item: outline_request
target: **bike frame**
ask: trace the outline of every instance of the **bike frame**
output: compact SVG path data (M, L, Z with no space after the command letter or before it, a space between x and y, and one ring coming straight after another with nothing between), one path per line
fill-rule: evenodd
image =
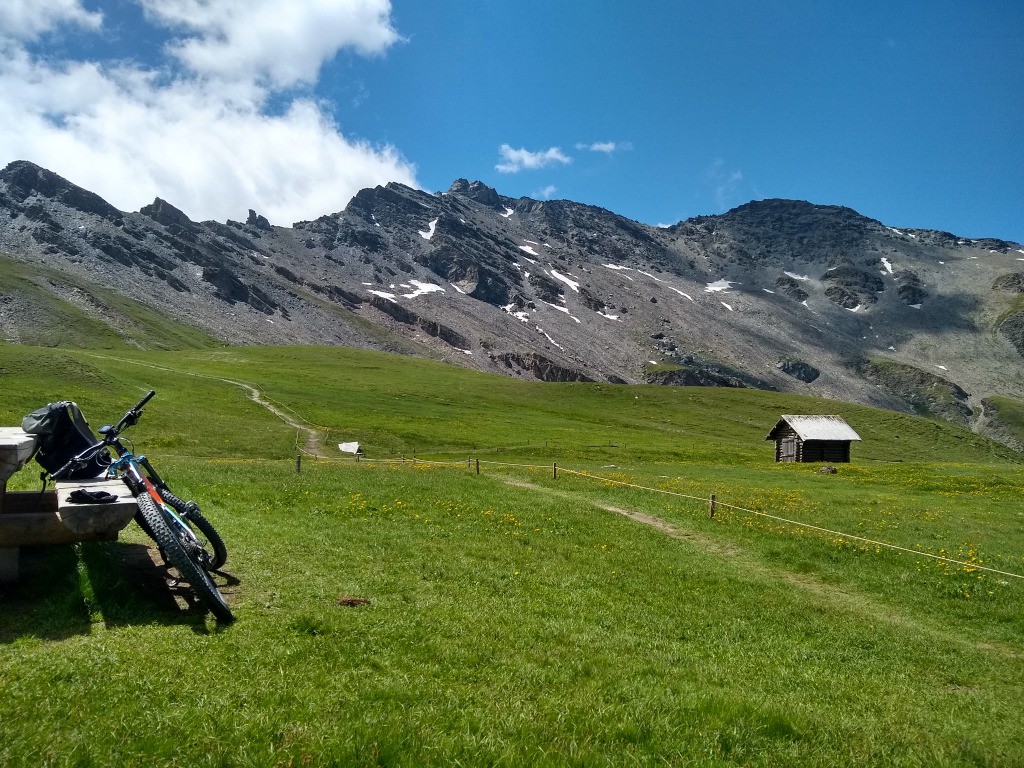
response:
M120 439L116 437L111 441L104 440L100 445L104 447L112 447L119 456L108 468L106 477L124 480L134 495L144 492L150 496L167 517L189 542L199 545L199 541L192 529L179 515L177 511L161 497L159 490L165 484L145 456L137 456L122 444Z

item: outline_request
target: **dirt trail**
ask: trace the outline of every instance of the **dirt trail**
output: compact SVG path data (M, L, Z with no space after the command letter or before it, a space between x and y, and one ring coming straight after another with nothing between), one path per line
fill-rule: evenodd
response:
M300 421L286 411L265 399L259 389L244 382L226 379L221 381L235 385L247 391L250 398L253 402L269 411L300 433L304 434L303 447L304 451L315 456L323 456L324 435L320 430Z
M888 623L916 634L926 634L938 641L954 643L987 653L993 653L1006 658L1024 659L1024 653L1016 648L973 640L945 629L924 623L868 595L824 582L808 574L799 574L769 565L752 553L730 543L723 542L700 532L684 530L680 526L653 515L596 502L590 502L597 508L618 514L650 527L671 538L691 543L711 554L739 564L749 573L773 581L781 580L813 597L831 609L857 615L859 618ZM581 501L580 495L556 490L505 477L505 482L510 485L567 499Z
M199 378L215 380L238 387L246 391L252 401L267 410L304 435L302 450L316 456L324 456L325 435L318 429L283 410L265 399L258 388L245 382L212 375L179 370L174 368L109 355L95 354L89 355L99 359L114 360L123 363Z

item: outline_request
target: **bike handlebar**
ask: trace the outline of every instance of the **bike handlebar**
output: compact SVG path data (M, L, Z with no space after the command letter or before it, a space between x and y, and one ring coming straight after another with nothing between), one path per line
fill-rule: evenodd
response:
M115 425L110 434L116 436L124 427L134 425L140 416L143 407L155 394L155 390L150 390L137 404L127 411L120 421Z

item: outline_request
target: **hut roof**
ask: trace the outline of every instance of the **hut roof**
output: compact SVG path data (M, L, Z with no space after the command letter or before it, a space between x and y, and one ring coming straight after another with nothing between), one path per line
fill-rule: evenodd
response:
M861 441L860 437L839 415L783 415L776 425L765 439L772 440L777 439L777 433L784 424L788 424L802 440L857 441Z

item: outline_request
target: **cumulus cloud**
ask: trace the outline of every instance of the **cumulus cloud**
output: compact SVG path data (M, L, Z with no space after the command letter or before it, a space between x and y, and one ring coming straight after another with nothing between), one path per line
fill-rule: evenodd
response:
M171 44L170 52L192 71L205 76L231 80L257 78L277 87L314 82L322 64L344 48L351 48L365 55L380 54L400 38L390 23L390 0L196 0L140 0L150 18L192 34Z
M124 63L56 61L34 57L27 46L8 39L6 55L0 62L0 164L21 158L36 162L97 193L122 210L135 210L160 195L195 219L242 218L252 207L275 223L284 224L340 210L360 188L396 181L416 187L415 169L395 148L347 138L316 100L293 93L269 111L267 102L281 95L281 86L314 81L322 62L346 47L362 53L380 53L398 38L389 21L390 5L382 0L144 0L149 19L173 26L171 50L189 69L148 69ZM73 0L23 0L30 12L17 29L45 31L64 21L95 28L99 21ZM289 31L274 41L265 32L270 7ZM309 34L309 46L300 52L303 34ZM236 66L236 59L246 59L249 69ZM12 4L2 10L13 18Z
M548 185L533 192L532 197L542 200L547 200L552 198L557 191L557 187L553 185Z
M530 151L523 148L516 149L507 144L502 144L498 151L502 161L495 166L496 170L502 173L517 173L523 169L534 170L556 164L565 165L571 163L572 159L563 153L560 148L554 147L541 151Z
M70 24L95 29L101 26L103 17L101 12L91 12L82 7L80 0L4 0L0 5L0 38L20 40L31 40L64 24Z

